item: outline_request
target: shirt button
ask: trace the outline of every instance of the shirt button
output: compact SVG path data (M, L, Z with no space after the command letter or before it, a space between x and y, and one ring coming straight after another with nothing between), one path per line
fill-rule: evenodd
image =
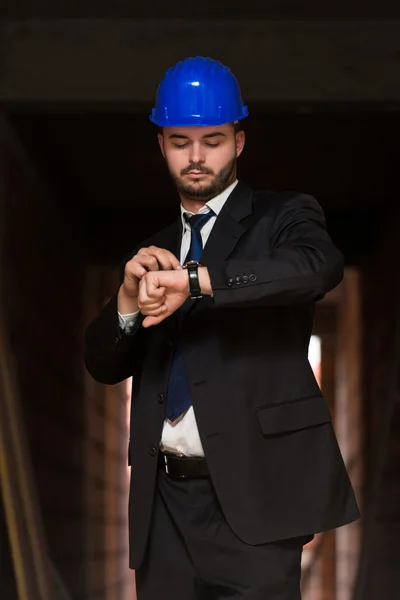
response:
M159 393L158 396L158 402L161 404L163 404L165 399L165 396L161 393Z
M250 274L249 279L252 283L253 282L257 280L257 276L254 274Z
M153 446L151 448L150 446L149 452L150 456L155 457L157 454L157 448Z

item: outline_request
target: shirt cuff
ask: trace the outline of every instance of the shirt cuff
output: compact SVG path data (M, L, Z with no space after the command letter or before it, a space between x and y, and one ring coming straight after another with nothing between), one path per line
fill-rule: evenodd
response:
M123 314L123 315L118 312L118 315L120 328L128 334L132 331L140 313L140 311L136 311L138 312L127 314Z

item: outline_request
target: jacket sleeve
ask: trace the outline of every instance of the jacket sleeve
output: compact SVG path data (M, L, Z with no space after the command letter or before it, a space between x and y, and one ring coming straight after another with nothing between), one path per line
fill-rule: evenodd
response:
M270 232L271 244L265 244L265 253L260 249L259 257L255 259L237 258L228 259L221 265L209 268L209 272L213 291L215 307L233 307L263 305L292 305L317 301L339 284L343 276L343 257L333 244L327 232L324 214L319 204L313 197L303 194L297 194L282 204L275 217Z
M106 384L116 384L132 376L141 353L145 330L141 325L144 317L140 314L130 333L125 333L120 327L118 315L118 294L115 294L103 308L97 317L90 323L85 332L84 339L84 358L86 367L88 371L96 381ZM123 281L125 263L137 252L133 252L122 263L120 269L120 281Z

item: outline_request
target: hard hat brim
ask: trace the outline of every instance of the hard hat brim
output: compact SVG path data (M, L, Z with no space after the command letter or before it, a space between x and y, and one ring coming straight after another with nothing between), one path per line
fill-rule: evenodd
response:
M213 120L208 120L197 117L187 117L181 120L167 119L159 119L154 116L154 109L148 119L154 124L160 127L188 127L192 126L203 127L207 127L220 126L229 123L233 123L245 119L249 114L247 106L242 106L242 115L232 115L231 117L220 120L215 119Z

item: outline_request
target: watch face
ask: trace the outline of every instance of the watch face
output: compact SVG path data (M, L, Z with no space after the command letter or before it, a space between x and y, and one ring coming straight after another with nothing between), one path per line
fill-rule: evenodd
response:
M191 266L201 266L199 262L200 261L193 260L185 263L184 268L187 268Z

